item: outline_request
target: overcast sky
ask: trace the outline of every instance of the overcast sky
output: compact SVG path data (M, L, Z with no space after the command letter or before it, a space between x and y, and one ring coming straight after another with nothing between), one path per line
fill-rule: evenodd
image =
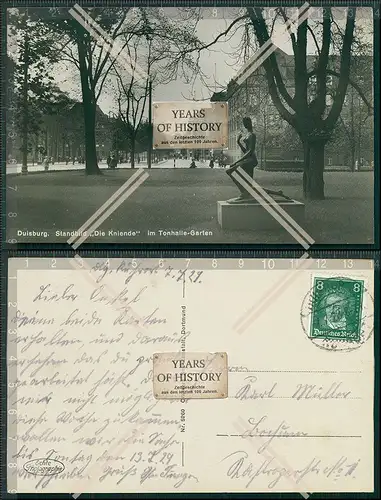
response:
M241 39L242 31L240 30L233 35L222 39L213 46L211 50L202 50L199 62L201 69L206 76L206 84L198 79L192 86L179 79L168 84L155 86L153 90L153 101L180 101L186 99L208 99L215 90L222 90L237 73L244 60L238 62L234 53ZM211 9L204 11L204 18L199 21L197 27L197 35L200 40L205 43L211 42L219 34L227 28L234 18L242 14L235 8L218 8L217 17L213 17ZM81 100L80 82L78 72L71 64L61 63L52 68L52 73L59 87L74 99ZM272 41L285 52L291 54L292 52L289 36L285 31L285 24L281 22L275 26ZM372 11L368 8L358 9L357 15L356 26L363 28L363 31L368 33L367 40L371 40L370 36L372 24ZM107 92L99 98L98 104L105 113L116 110L113 92ZM163 9L174 22L176 22L176 9ZM311 55L316 52L311 36L308 42L308 51ZM339 22L343 28L345 21L343 9L337 9L341 14Z

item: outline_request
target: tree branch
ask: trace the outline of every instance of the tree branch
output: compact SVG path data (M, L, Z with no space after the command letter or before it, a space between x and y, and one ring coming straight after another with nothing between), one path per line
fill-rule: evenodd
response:
M289 33L293 48L294 54L297 47L297 43L295 35L290 29L289 32ZM283 8L279 8L279 11L286 25L289 23L289 19L286 15L285 11Z
M369 114L373 111L374 107L368 100L361 88L358 84L349 77L348 78L348 84L352 86L357 92L367 107L368 108ZM333 76L340 77L341 73L338 72L333 70L327 69L326 72L327 75L331 75ZM308 73L308 78L316 74L316 70L314 70Z
M277 97L281 96L290 108L294 111L294 100L290 95L287 90L280 72L275 53L273 52L262 63L265 69L266 74L269 72L271 81L275 80L279 93L277 91ZM270 40L271 41L267 28L267 27L260 8L247 8L248 12L260 47L261 47Z
M321 51L319 45L317 41L317 39L312 29L308 24L307 27L307 28L314 41L319 57L321 53Z
M233 21L228 27L227 29L222 32L211 42L207 44L203 44L197 47L193 47L189 49L182 50L181 53L183 55L197 51L200 52L203 50L207 49L215 44L223 37L227 35L230 31L236 24L244 19L246 19L250 16L246 14L246 15L241 16Z
M107 51L105 56L103 60L99 65L97 63L97 70L94 74L94 78L95 84L97 83L100 76L106 64L110 57L111 53L111 51ZM114 30L112 37L114 41L117 34L124 22L126 18L127 13L129 9L127 9L127 12L125 12ZM106 71L106 75L108 73L111 68L111 64Z
M301 114L307 109L308 103L308 96L307 89L308 85L307 72L307 33L308 19L306 19L297 27L297 39L296 52L294 52L294 59L295 63L294 68L295 92L295 101L298 106L298 110Z
M73 54L73 53L72 49L68 46L66 50L62 51L62 55L63 54L68 57L65 59L61 57L60 56L60 61L65 60L73 64L78 68L76 69L80 69L78 58L76 58Z
M324 120L326 127L333 128L341 112L347 89L349 80L351 61L351 50L353 39L356 15L356 8L351 9L352 17L347 14L347 18L341 54L340 69L340 75L335 97L332 107L326 119Z
M349 128L345 123L343 119L340 114L340 116L339 119L347 136L349 140L352 140L353 138L350 132Z
M322 42L322 48L318 59L316 75L317 79L317 87L316 98L313 104L313 113L320 119L324 112L326 104L327 84L326 78L331 38L331 18L332 16L331 9L327 7L328 16L326 16L324 11Z
M126 44L122 46L119 52L118 53L110 63L109 67L107 69L104 73L101 79L100 79L102 71L104 66L102 62L101 66L103 66L98 68L99 69L95 73L94 79L96 83L100 82L98 87L97 98L98 99L103 88L106 79L110 71L113 66L115 69L115 64L117 61L119 55L124 49L128 42L126 42ZM103 62L105 62L106 56L105 57ZM110 55L110 53L107 54Z

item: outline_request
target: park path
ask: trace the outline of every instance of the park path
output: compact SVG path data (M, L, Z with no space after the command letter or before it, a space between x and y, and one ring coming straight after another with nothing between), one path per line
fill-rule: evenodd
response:
M84 164L68 164L64 163L54 163L53 165L49 165L49 171L61 171L80 170L84 170L85 168ZM174 163L173 159L168 159L170 160L161 161L152 165L152 168L174 168ZM21 173L21 164L7 164L6 171L7 174L14 174ZM175 168L189 168L190 164L190 160L180 160L176 159ZM45 170L43 165L34 165L28 164L28 172L44 172ZM209 168L209 162L196 162L197 168ZM135 163L135 168L147 168L147 163L145 162ZM130 168L130 163L119 163L117 169ZM98 166L102 169L107 169L107 165L105 162L101 162Z

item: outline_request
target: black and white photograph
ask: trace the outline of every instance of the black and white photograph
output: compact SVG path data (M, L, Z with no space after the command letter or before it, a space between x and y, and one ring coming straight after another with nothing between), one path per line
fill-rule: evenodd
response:
M374 10L370 7L320 7L308 5L270 7L198 7L110 6L52 5L7 8L7 51L4 71L5 85L7 243L68 243L76 247L82 243L293 244L373 244L375 204L374 165L375 138L374 65L379 54L374 49Z

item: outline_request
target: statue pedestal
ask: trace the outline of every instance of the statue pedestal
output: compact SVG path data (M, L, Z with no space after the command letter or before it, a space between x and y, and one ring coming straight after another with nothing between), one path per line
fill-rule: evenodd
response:
M226 201L217 201L218 222L222 229L231 230L278 230L281 226L280 222L272 215L258 202L252 203L231 204ZM276 202L286 212L302 227L304 222L305 206L304 204L295 200L285 201ZM280 217L284 218L281 214Z

